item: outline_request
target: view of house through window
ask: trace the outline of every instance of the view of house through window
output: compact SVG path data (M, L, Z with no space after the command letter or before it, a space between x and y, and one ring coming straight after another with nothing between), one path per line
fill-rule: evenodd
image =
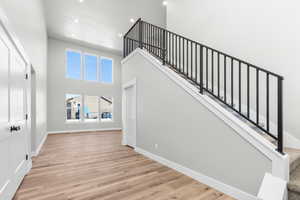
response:
M67 119L68 121L73 120L80 120L80 116L81 100L81 95L71 94L66 94L66 113Z
M85 96L84 103L84 113L85 119L92 120L100 119L99 118L99 97L95 96Z
M100 100L101 116L101 121L108 121L112 120L113 106L113 99L111 97L107 97L101 96Z

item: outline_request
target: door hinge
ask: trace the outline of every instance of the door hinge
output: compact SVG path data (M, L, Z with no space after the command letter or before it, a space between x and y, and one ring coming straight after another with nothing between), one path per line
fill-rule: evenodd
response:
M29 77L27 73L26 72L25 79L28 80L28 76Z
M29 157L27 153L26 155L26 160L28 160L28 156Z
M25 117L26 120L28 120L28 114L26 114Z

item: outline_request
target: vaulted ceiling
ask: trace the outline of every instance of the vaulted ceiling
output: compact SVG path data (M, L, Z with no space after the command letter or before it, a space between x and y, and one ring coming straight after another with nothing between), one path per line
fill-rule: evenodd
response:
M136 20L140 17L144 20L161 26L165 26L166 20L166 9L161 0L44 0L44 4L46 16L48 35L55 38L71 40L82 42L95 46L101 47L115 51L122 51L122 37L133 24L130 19Z

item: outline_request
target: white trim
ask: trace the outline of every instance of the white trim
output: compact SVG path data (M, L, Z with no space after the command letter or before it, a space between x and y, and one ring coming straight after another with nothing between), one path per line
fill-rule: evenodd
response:
M287 182L279 178L275 177L268 173L266 173L264 177L263 181L258 194L258 197L264 200L282 200L286 198L287 190Z
M133 100L134 98L135 112L135 131L134 133L135 137L133 146L134 148L136 147L137 139L136 140L137 132L137 88L136 86L137 82L136 78L133 79L127 82L122 85L122 120L123 132L122 141L122 145L128 145L127 139L126 134L127 136L126 119L126 101L125 90L128 88L133 87L134 91L134 95Z
M32 156L35 157L39 155L40 151L42 148L44 144L47 139L48 135L48 133L46 133L43 138L42 140L35 151L33 153L32 151Z
M88 132L96 132L111 131L122 131L122 128L105 128L101 129L89 129L77 130L73 130L57 131L48 131L48 134L58 134L73 133Z
M276 151L275 147L268 141L245 123L235 116L235 115L224 108L219 104L208 96L206 95L201 95L198 90L198 89L181 77L175 72L166 66L162 65L160 61L146 51L138 48L131 53L131 54L121 61L122 65L128 61L133 55L139 54L149 61L157 69L163 73L171 80L184 89L186 92L197 100L202 104L225 123L233 129L244 139L258 150L272 161L272 175L279 177L285 180L289 180L289 155L283 155Z
M205 175L183 166L179 164L159 156L137 147L136 149L135 147L135 151L160 163L164 165L188 176L192 178L217 190L230 196L240 200L263 200L252 195L240 190L236 188L221 182L213 178L209 177Z

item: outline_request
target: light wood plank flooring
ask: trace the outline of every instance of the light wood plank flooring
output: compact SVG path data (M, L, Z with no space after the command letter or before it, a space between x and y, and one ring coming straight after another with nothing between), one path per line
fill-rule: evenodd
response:
M121 146L121 132L91 132L85 133L49 135L47 140L38 157L33 160L33 168L25 178L22 184L16 194L14 200L122 200L165 200L169 199L192 200L233 200L233 199L205 185L201 184L190 178L143 156L136 153L132 148Z

